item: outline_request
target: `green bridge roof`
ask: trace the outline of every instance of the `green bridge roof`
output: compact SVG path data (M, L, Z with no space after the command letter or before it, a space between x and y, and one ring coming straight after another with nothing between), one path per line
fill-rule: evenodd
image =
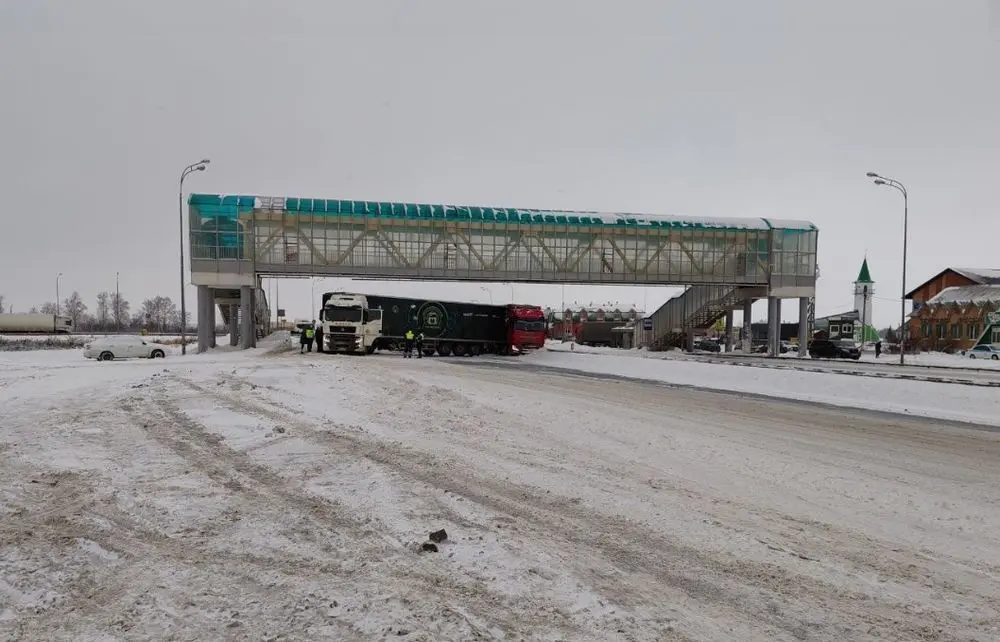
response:
M348 200L337 200L290 197L266 197L250 195L196 194L189 196L188 204L205 216L232 217L258 209L281 210L295 214L330 216L360 216L376 218L435 219L569 226L611 225L615 226L739 230L768 230L772 229L810 231L819 229L809 221L756 218L713 218L617 213L531 209Z

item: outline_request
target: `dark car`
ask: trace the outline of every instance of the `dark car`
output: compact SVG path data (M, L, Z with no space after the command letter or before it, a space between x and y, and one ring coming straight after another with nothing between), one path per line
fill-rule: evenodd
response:
M810 357L815 358L835 358L859 360L861 355L860 350L854 341L845 339L838 339L834 340L815 340L810 343L808 349Z
M709 339L699 339L694 342L694 348L695 350L711 352L721 352L721 345L716 341Z

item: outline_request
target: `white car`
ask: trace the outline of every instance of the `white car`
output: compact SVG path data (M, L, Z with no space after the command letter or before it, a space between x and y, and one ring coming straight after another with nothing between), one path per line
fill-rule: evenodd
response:
M1000 360L1000 347L987 344L985 345L978 345L968 350L968 355L970 359L980 358L996 360Z
M97 339L84 345L84 357L104 361L128 358L164 358L170 350L164 345L145 340L143 336L129 335L116 335Z

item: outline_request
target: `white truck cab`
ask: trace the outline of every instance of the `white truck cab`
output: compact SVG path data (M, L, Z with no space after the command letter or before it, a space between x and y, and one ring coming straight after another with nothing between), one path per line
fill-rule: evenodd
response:
M382 309L369 309L366 295L336 292L329 298L321 311L320 323L323 329L324 351L335 353L360 353L371 354L375 350L378 340L382 335Z

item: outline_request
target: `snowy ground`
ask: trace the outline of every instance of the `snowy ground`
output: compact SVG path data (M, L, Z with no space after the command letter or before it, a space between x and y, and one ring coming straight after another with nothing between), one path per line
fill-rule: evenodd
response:
M248 353L231 352L155 361L95 363L69 351L0 354L0 542L0 631L15 639L646 640L996 640L1000 635L1000 470L1000 432L920 419L737 396L546 370L552 357L595 363L607 359L540 353L508 366L496 359L415 359L302 355L274 344ZM450 536L437 553L417 552L429 531L443 528ZM917 382L896 381L914 396L926 394ZM814 374L823 377L870 385L866 378ZM755 370L713 364L714 373ZM965 387L937 385L939 397Z

